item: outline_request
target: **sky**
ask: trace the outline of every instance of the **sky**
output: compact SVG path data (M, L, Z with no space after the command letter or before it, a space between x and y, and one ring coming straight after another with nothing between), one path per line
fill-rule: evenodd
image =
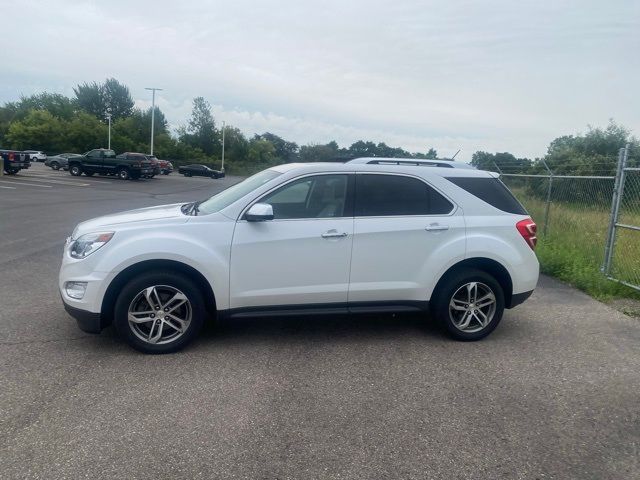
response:
M248 135L269 131L299 144L337 142L343 147L362 139L423 152L434 146L442 158L461 150L457 158L468 162L475 151L505 151L532 158L544 155L549 142L558 136L586 131L588 125L605 127L611 117L640 137L640 0L508 0L458 1L454 0L230 1L186 0L175 2L144 0L74 1L0 0L2 25L21 25L21 34L3 35L0 51L0 103L45 90L73 96L74 85L114 77L129 86L138 107L150 107L151 95L144 87L158 87L156 101L174 129L188 121L193 97L204 96L212 105L216 121L234 125Z

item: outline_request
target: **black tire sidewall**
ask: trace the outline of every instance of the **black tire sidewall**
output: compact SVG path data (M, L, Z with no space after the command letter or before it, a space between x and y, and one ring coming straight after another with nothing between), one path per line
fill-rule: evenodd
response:
M130 175L127 169L125 168L120 168L122 169L118 170L118 177L123 180L128 180L130 177Z
M75 165L72 165L69 170L71 175L76 176L80 176L82 172L82 170L79 166ZM76 172L78 173L74 173L74 169Z
M431 304L431 312L445 329L449 335L457 340L468 341L480 340L490 334L499 324L503 316L505 303L503 290L498 281L491 275L483 271L475 269L462 269L448 274L434 292ZM496 299L496 310L494 316L489 325L479 332L470 333L459 330L453 323L449 315L449 302L454 293L463 285L472 281L477 281L483 283L492 289Z
M206 315L205 303L201 291L191 279L179 273L149 272L140 275L130 280L122 289L115 304L113 324L119 334L130 346L144 353L158 354L171 353L181 349L193 340L198 334L203 326ZM159 345L155 345L144 342L135 335L128 324L128 308L134 297L144 289L154 285L165 285L172 286L183 292L189 300L192 310L192 319L187 331L180 337L171 343Z
M56 162L54 162L51 164L51 168L54 170L58 170L60 169L60 165Z

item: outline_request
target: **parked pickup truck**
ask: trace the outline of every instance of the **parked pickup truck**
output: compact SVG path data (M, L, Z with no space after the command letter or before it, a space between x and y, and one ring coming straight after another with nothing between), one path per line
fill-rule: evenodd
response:
M124 180L135 179L152 174L153 170L151 163L144 154L133 153L127 152L116 156L114 150L104 149L94 149L78 157L69 158L68 162L70 175L78 176L84 174L88 176L92 176L96 173L104 175L115 175Z
M30 166L30 158L29 154L20 151L6 150L0 150L0 155L3 160L3 169L5 173L9 175L13 175L22 169L28 169Z

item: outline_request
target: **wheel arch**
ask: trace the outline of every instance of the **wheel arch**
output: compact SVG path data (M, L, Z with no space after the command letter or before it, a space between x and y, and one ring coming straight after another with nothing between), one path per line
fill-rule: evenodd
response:
M453 273L463 269L470 268L483 271L493 276L503 289L505 301L505 308L511 308L512 304L513 288L513 284L511 276L506 268L502 264L495 260L489 258L479 257L475 257L463 260L451 266L441 277L438 281L433 291L436 292L447 277Z
M166 272L173 272L180 273L187 276L193 280L200 289L203 295L207 312L210 317L215 317L216 311L216 306L215 295L212 287L208 280L196 269L184 263L173 260L160 259L158 260L145 260L131 265L120 272L116 276L110 283L105 292L102 302L101 310L102 314L102 324L105 325L112 323L114 313L114 309L118 294L128 281L138 275L145 272L155 270Z

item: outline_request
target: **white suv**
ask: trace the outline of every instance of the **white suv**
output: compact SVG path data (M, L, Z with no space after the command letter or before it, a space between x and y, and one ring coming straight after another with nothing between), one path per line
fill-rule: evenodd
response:
M178 350L194 338L208 317L266 316L311 313L430 311L455 339L476 340L488 335L500 322L504 308L511 308L529 298L536 285L540 268L535 253L536 225L495 174L467 168L454 162L419 162L391 159L360 159L348 163L287 164L265 170L206 200L197 203L165 205L104 216L79 224L66 244L58 284L67 311L76 318L81 330L97 333L111 323L133 347L148 353L163 353Z
M30 160L34 162L45 162L47 159L47 155L41 151L27 150L23 152L29 154Z

